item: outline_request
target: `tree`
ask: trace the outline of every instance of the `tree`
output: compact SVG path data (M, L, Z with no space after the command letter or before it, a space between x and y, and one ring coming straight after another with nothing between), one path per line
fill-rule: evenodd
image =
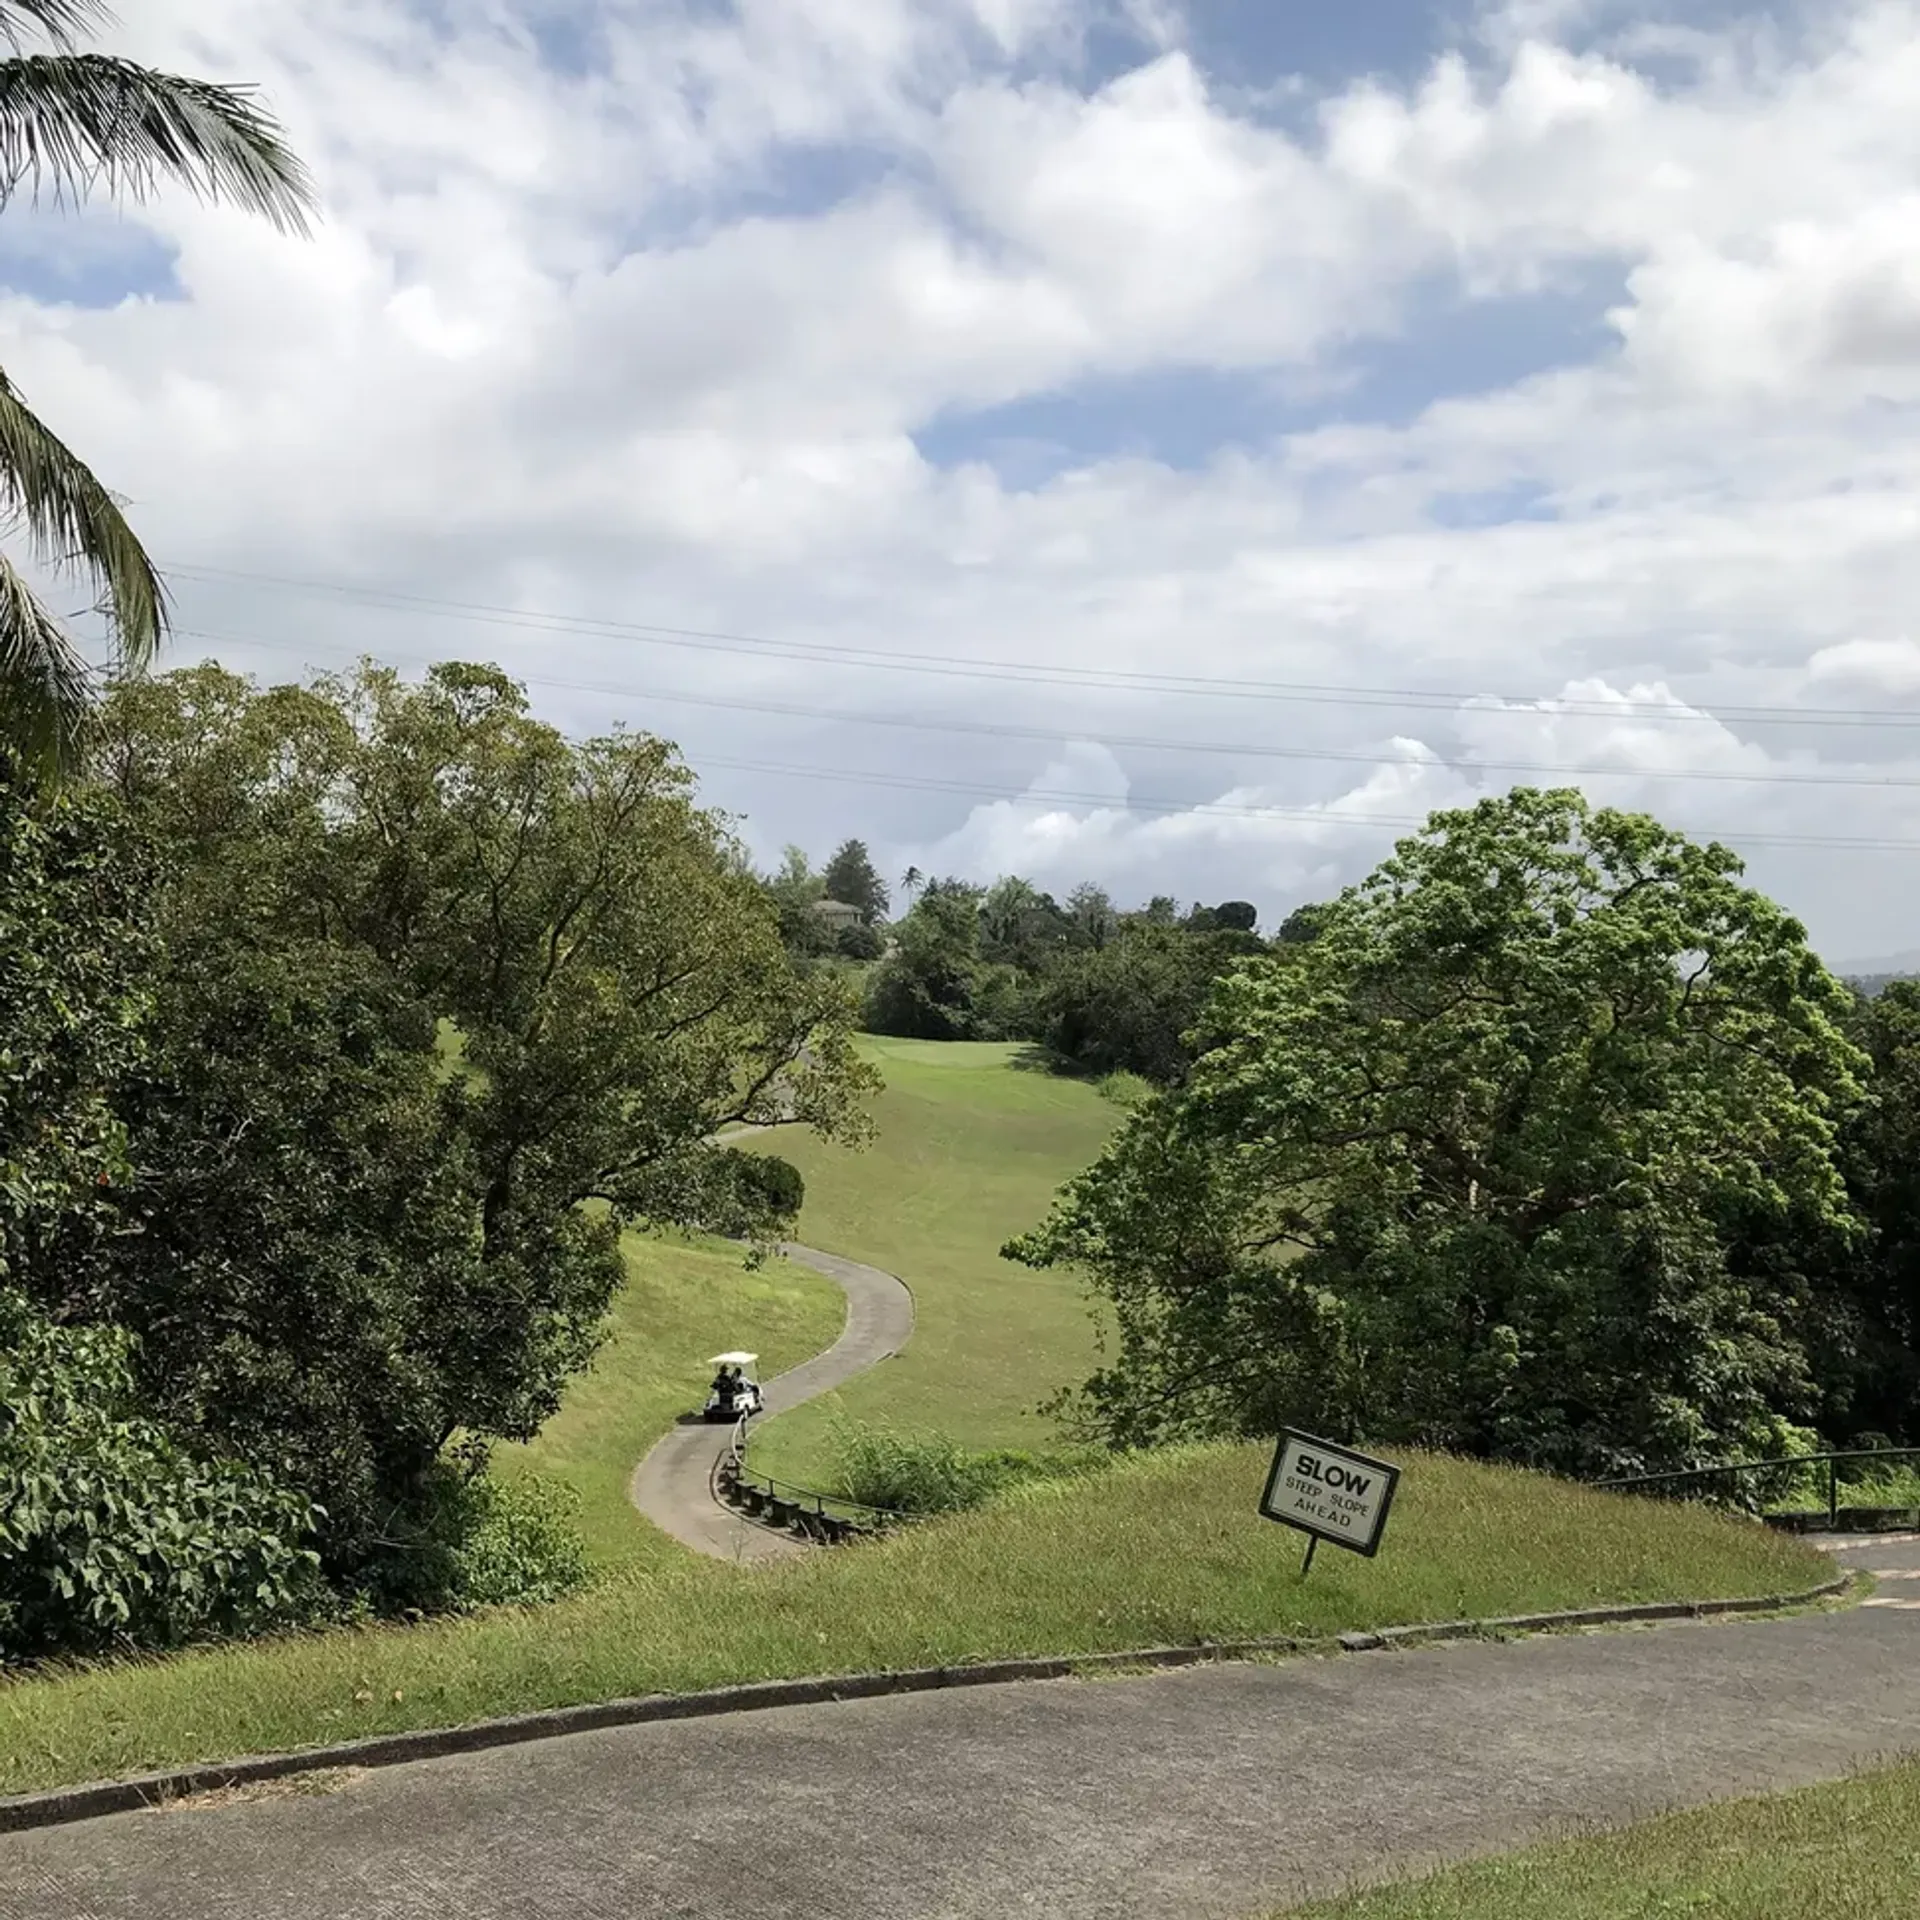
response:
M1239 957L1236 935L1195 936L1159 924L1137 927L1105 948L1076 950L1055 967L1040 985L1034 1003L1038 1035L1052 1053L1088 1075L1127 1070L1166 1086L1184 1079L1195 1055L1190 1036L1203 1014L1213 984Z
M953 881L929 880L919 901L895 929L895 951L876 968L867 987L866 1024L871 1031L905 1037L947 1040L977 1037L976 998L984 976L979 955L980 890Z
M859 909L864 923L870 925L883 916L889 903L888 889L875 870L864 842L849 838L836 851L822 874L825 897Z
M1142 1109L1013 1257L1083 1265L1116 1309L1118 1362L1088 1384L1081 1410L1110 1436L1136 1439L1183 1431L1271 1432L1283 1421L1592 1473L1687 1465L1765 1444L1814 1398L1806 1341L1818 1304L1795 1279L1731 1257L1730 1217L1781 1221L1795 1208L1842 1234L1851 1229L1835 1134L1860 1095L1865 1060L1843 1035L1848 997L1806 946L1802 927L1739 880L1740 862L1720 846L1699 847L1644 817L1590 809L1578 793L1522 791L1436 817L1367 880L1327 908L1310 945L1238 968L1220 984L1207 1016L1221 1043L1197 1063L1187 1087Z
M1075 944L1098 950L1119 934L1119 917L1106 890L1091 882L1085 882L1075 887L1068 896L1066 911Z
M81 36L112 21L101 0L0 0L0 29L16 51L0 63L0 206L26 186L80 199L96 188L144 201L163 177L207 198L227 201L285 228L302 231L313 200L307 176L271 121L242 90L158 72L122 58L77 50ZM0 374L0 499L42 564L82 572L98 588L118 660L125 669L144 669L165 636L168 603L159 576L112 495ZM89 671L60 620L0 556L0 737L26 769L45 779L71 771L79 762L92 705ZM50 51L19 52L26 32L38 32Z
M815 958L831 952L834 946L834 930L817 908L826 895L824 877L812 871L809 858L803 848L789 843L783 851L782 867L763 883L775 906L782 940L789 953L802 958Z
M145 1069L155 947L147 913L154 867L107 796L77 784L58 790L16 777L0 747L0 1657L13 1659L167 1644L304 1616L310 1595L309 1503L252 1469L195 1455L136 1389L133 1345L125 1328L84 1324L86 1262L104 1238L124 1235L123 1199L135 1178L121 1101L130 1078Z
M917 865L910 865L902 877L901 888L911 904L914 895L924 882L924 877Z
M1052 898L1020 876L1003 876L987 889L982 899L980 925L982 955L987 961L1036 973L1068 945L1068 921Z
M1221 930L1251 933L1256 930L1258 922L1257 908L1251 902L1232 900L1221 903L1212 909L1215 926Z
M615 1285L622 1225L679 1224L768 1237L786 1220L779 1186L747 1179L712 1137L729 1124L802 1125L857 1140L872 1074L851 1053L852 1004L833 982L799 975L781 946L774 912L717 820L693 805L690 776L665 742L627 733L574 743L530 717L521 691L493 668L438 666L417 686L370 665L351 676L267 691L210 666L120 688L104 714L101 774L180 864L152 916L170 958L156 976L155 1066L123 1113L136 1150L145 1232L105 1242L90 1276L92 1311L140 1332L148 1387L173 1417L327 1495L329 1571L352 1577L433 1507L436 1477L452 1437L528 1439L593 1350Z
M21 1285L29 1271L58 1272L113 1213L114 1194L129 1174L124 1131L116 1106L117 1092L142 1056L141 1031L149 999L142 980L154 961L154 944L144 916L153 871L107 796L77 787L52 793L23 778L0 746L0 1285Z

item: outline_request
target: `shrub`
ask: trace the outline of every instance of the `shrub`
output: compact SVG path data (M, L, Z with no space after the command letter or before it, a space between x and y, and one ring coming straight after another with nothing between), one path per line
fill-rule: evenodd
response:
M541 1603L577 1589L589 1578L585 1549L576 1527L577 1497L570 1489L536 1475L504 1482L488 1474L486 1445L470 1439L455 1447L395 1511L385 1555L370 1566L351 1604L373 1616L462 1613L490 1606Z
M532 1475L512 1482L483 1478L471 1484L470 1531L453 1553L457 1607L464 1611L502 1604L531 1604L555 1600L586 1585L590 1569L577 1522L580 1500L576 1490L544 1476Z
M1156 1091L1152 1083L1141 1075L1125 1070L1116 1070L1102 1076L1096 1083L1096 1090L1104 1100L1124 1110L1130 1111L1144 1104Z
M1014 1449L970 1450L948 1435L937 1431L910 1433L841 1416L834 1423L838 1493L850 1500L900 1513L928 1514L954 1512L976 1506L1013 1485L1085 1473L1107 1464L1111 1457L1100 1449L1077 1449L1046 1453Z
M189 1642L250 1633L320 1617L328 1601L315 1554L303 1544L320 1515L305 1498L246 1466L196 1458L136 1403L130 1337L119 1328L59 1326L41 1315L17 1289L0 1290L0 1661L175 1647Z

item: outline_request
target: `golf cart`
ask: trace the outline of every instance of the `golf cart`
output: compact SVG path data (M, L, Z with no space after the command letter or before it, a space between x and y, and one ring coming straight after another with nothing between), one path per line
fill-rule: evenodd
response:
M709 1421L735 1421L743 1416L762 1412L764 1403L760 1386L747 1373L758 1357L748 1352L729 1352L713 1357L709 1364L717 1370L702 1416Z

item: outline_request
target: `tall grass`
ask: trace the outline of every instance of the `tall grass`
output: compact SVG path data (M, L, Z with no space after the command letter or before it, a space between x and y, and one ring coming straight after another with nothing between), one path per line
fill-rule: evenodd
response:
M1086 1475L1113 1463L1110 1456L1097 1449L968 1449L943 1431L904 1432L886 1423L866 1422L838 1414L830 1428L836 1454L835 1491L851 1501L903 1514L926 1515L958 1512L977 1506L1014 1485Z

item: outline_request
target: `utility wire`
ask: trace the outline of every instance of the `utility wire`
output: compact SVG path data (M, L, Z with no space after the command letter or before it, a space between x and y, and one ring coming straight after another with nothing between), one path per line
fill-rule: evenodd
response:
M751 701L733 697L540 676L521 676L527 685L641 701L691 705L719 710L886 728L1062 744L1062 729L949 717L870 713L793 703ZM1633 774L1648 778L1783 787L1830 787L1920 791L1920 778L1829 774L1798 775L1718 769L1635 768L1474 759L1441 763L1475 771L1592 778ZM1144 737L1103 733L1088 736L1109 747L1239 758L1268 758L1312 763L1405 764L1362 750ZM297 651L307 644L181 628L180 635L213 643Z
M1194 814L1232 818L1300 820L1351 830L1419 829L1425 817L1335 811L1325 807L1233 804L994 785L979 782L787 764L701 752L700 766L778 777L801 778L839 784L1050 804L1082 805L1134 814ZM1761 846L1892 852L1920 852L1920 841L1870 836L1801 835L1755 832L1742 828L1688 828L1689 836ZM677 695L647 695L632 689L528 677L526 684L645 698L679 699ZM180 636L231 644L298 648L302 642L252 641L183 628ZM1386 762L1369 755L1333 756L1359 759L1373 765L1432 765L1450 771L1509 770L1480 762L1456 769L1444 762ZM1579 769L1553 768L1555 775L1578 773ZM1815 784L1810 781L1786 781L1781 784ZM1043 736L1058 744L1058 733ZM862 718L835 713L832 718Z
M1657 700L1572 701L1534 694L1334 685L1052 666L759 637L731 632L550 614L334 582L317 581L182 563L163 568L170 575L213 583L235 582L310 594L346 597L379 610L413 612L529 631L562 633L833 665L972 679L1227 698L1448 710L1479 700L1528 705L1551 698L1556 712L1595 717L1904 729L1920 724L1920 713L1794 706L1721 705L1710 712L1679 709Z

